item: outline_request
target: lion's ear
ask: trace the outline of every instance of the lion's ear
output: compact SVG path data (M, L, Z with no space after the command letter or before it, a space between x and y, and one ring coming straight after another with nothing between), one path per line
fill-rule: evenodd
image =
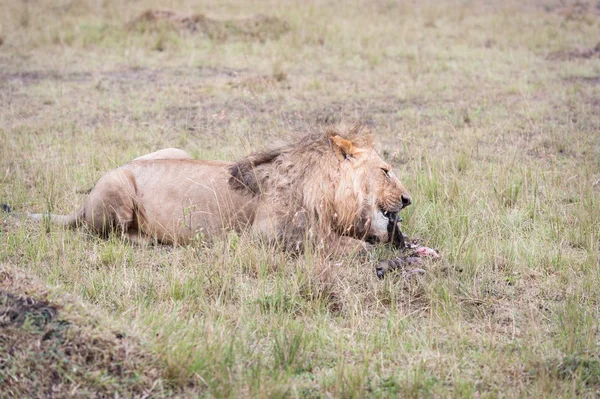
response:
M348 157L354 156L355 149L355 145L350 141L345 139L339 135L335 135L330 137L331 143L332 143L332 147L337 157L342 161Z

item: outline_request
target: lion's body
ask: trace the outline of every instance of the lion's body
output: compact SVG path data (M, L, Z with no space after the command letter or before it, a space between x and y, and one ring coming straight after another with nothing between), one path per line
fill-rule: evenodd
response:
M365 247L365 240L383 242L392 241L392 234L397 228L395 224L396 213L410 202L410 196L385 162L374 151L369 137L359 136L362 129L355 127L349 130L331 128L323 132L307 135L294 142L266 152L251 155L235 163L219 161L194 161L182 150L166 149L139 158L104 175L89 194L80 210L69 216L52 216L54 221L67 225L86 224L94 230L105 233L115 229L134 241L154 239L164 243L186 244L196 237L211 237L229 230L243 231L249 229L256 234L295 250L301 248L307 239L315 240L328 248L343 251Z
M166 244L185 244L198 237L208 238L230 229L241 231L253 222L256 198L250 194L230 189L228 184L230 163L217 161L203 161L183 159L149 159L133 161L102 176L86 199L82 208L72 216L72 223L82 222L100 232L115 230L127 235L133 242L152 238Z
M162 149L139 157L134 159L134 161L143 160L168 159L193 159L192 156L185 151L180 149L174 148L165 148L167 149Z

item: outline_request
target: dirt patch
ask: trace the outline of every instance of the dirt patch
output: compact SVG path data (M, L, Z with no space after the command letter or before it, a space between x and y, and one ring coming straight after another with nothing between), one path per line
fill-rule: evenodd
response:
M19 80L25 83L33 83L45 80L52 80L66 82L82 82L91 79L91 73L87 72L79 72L63 73L53 70L47 71L30 71L8 72L0 72L0 81L10 81Z
M558 60L562 61L564 60L581 59L600 58L600 41L596 46L592 48L561 50L556 52L550 53L547 57L547 59L552 60Z
M116 86L122 89L141 88L145 88L148 84L166 86L176 85L177 86L188 86L197 83L206 84L207 81L211 84L220 79L225 82L232 78L240 75L244 70L224 67L199 67L194 69L176 68L126 68L103 72L96 74L97 79L103 85L112 86Z
M25 296L18 296L0 290L0 327L6 327L9 325L20 327L27 321L31 323L38 328L42 328L52 321L58 314L57 308L44 301L39 301L31 297Z
M184 75L188 80L196 80L200 82L210 79L212 83L215 79L228 80L239 76L248 70L223 67L199 67L194 69L174 68L127 68L104 71L85 71L63 72L55 70L39 71L35 70L27 71L0 71L0 84L7 82L18 82L24 85L30 85L45 81L52 81L68 83L95 83L99 89L114 86L124 89L133 87L142 88L150 84L178 84Z
M558 15L562 17L566 20L584 20L591 17L597 17L600 13L600 3L592 1L578 0L559 0L561 1L547 3L543 4L543 8L546 12Z
M134 337L128 337L122 332L116 332L103 325L103 321L76 304L74 299L53 298L41 284L15 269L0 265L0 392L9 397L111 397L115 395L127 397L137 397L154 394L156 390L169 391L162 380L158 361L144 351Z
M203 14L186 14L171 10L157 9L152 9L146 11L127 24L127 28L143 32L156 30L162 28L168 28L191 34L202 34L214 40L242 39L262 41L272 39L277 39L282 35L289 31L289 23L277 17L261 15L237 19L219 20L210 18Z
M568 76L570 77L565 77L563 80L570 83L578 83L588 85L595 85L600 84L600 76Z

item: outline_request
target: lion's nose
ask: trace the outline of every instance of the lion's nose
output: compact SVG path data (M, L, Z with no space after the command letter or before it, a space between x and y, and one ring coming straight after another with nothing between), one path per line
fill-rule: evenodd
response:
M404 208L410 205L412 201L410 195L406 194L402 195L401 194L401 198L403 207Z

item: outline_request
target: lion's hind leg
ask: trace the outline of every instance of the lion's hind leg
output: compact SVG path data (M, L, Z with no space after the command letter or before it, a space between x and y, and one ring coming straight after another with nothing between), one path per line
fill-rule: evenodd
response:
M124 236L128 234L137 223L135 223L136 211L136 191L135 178L131 172L123 169L116 169L103 176L98 182L85 201L83 213L83 218L86 224L94 231L104 235L114 232L120 233Z

